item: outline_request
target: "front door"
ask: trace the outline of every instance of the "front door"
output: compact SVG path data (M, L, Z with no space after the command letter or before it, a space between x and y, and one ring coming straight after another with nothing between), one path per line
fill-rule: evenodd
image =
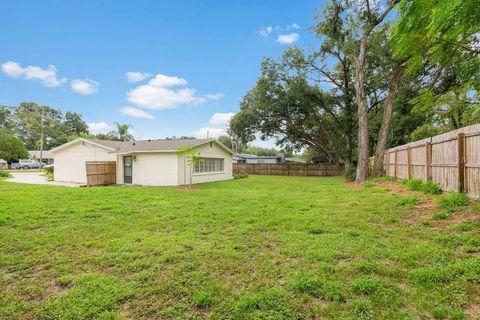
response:
M124 159L123 164L124 162L124 183L132 184L132 168L133 158L130 156L125 156Z

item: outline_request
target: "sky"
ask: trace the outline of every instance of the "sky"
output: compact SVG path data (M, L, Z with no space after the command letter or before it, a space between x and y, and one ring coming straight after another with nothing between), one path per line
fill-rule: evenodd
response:
M309 28L314 24L314 15L325 6L323 1L252 0L238 1L140 1L12 1L0 0L0 105L15 105L28 101L82 114L93 133L104 133L112 129L114 121L132 124L136 139L151 139L178 136L214 137L221 135L231 116L239 110L239 103L246 92L253 87L260 74L260 64L263 57L279 57L289 46L296 45L306 48L319 45ZM272 146L272 142L256 141L257 145Z

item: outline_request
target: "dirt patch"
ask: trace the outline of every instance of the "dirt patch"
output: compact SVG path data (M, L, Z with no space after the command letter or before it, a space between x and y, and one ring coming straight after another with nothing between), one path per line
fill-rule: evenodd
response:
M353 182L349 182L351 183L346 183L347 188L355 190L359 190L364 188L363 187L361 184Z
M385 182L380 182L375 185L375 187L383 189L387 189L388 191L396 193L401 192L407 191L407 190L406 186L398 183L383 181Z
M425 210L437 210L438 208L438 206L436 200L434 199L428 198L430 199L426 199L419 204L415 206L416 209Z

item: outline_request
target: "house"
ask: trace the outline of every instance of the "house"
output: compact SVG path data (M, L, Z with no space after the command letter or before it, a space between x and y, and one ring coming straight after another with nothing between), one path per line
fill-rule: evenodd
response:
M285 159L281 156L260 156L249 154L244 154L238 153L234 155L232 159L233 163L246 163L250 164L255 163L263 163L261 164L268 163L272 164L283 163Z
M215 139L180 139L158 140L147 140L124 142L82 138L79 138L50 150L54 156L55 168L54 181L72 182L86 184L86 162L105 161L114 161L116 165L116 183L155 186L176 186L188 183L190 176L190 168L185 154L180 154L176 151L180 148L194 148L199 155L199 161L194 164L192 179L192 183L199 183L233 179L232 164L232 151Z
M42 158L42 162L45 164L51 164L54 162L54 158L52 153L49 151L42 151L42 153L40 156L40 151L28 151L30 159L40 161L40 158Z
M0 170L7 169L8 169L8 164L6 160L0 158Z

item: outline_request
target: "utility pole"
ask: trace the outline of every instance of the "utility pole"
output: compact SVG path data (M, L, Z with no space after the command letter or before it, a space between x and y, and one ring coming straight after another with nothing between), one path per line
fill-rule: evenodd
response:
M42 168L43 158L43 152L44 134L44 125L45 109L46 108L42 107L41 122L41 130L40 147L40 169Z

